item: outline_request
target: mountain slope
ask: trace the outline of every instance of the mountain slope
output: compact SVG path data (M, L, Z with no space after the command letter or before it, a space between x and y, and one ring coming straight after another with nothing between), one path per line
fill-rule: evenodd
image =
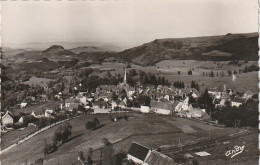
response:
M151 42L144 44L140 46L125 50L119 53L125 60L141 65L152 65L160 61L170 59L185 59L208 60L258 60L258 33L250 33L248 34L229 34L221 36L200 37L188 38L162 39L157 39ZM208 54L212 53L213 52L214 56Z

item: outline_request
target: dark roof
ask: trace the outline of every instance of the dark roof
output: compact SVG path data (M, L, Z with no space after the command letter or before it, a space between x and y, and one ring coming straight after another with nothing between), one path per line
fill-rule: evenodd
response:
M134 142L133 142L129 150L128 149L128 154L134 157L139 159L140 160L144 161L146 157L149 152L149 148L143 146Z
M75 98L69 98L64 101L67 103L80 103L78 102L80 101Z
M167 102L160 102L152 100L150 103L150 106L156 108L168 110L173 110L173 105L172 107L171 103Z
M94 105L102 106L106 106L108 104L104 101L96 101L95 100Z

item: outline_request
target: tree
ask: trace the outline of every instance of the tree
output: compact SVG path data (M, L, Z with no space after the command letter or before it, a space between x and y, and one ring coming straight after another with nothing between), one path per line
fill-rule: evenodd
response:
M205 107L208 113L210 112L208 111L211 111L214 106L213 105L213 99L211 97L208 92L208 89L206 88L203 94L199 97L198 102L200 104L204 106L204 109Z
M182 74L180 73L182 72L178 71L178 75Z
M116 101L118 99L118 95L113 91L112 93L112 97L111 95L113 101Z
M190 69L188 72L188 75L192 75L192 71Z
M94 118L93 122L97 125L96 126L97 128L100 124L100 122L98 118Z

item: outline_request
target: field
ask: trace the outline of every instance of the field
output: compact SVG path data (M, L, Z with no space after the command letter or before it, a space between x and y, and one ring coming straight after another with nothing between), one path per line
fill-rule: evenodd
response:
M175 146L181 143L183 145L196 143L214 137L224 137L230 134L241 131L243 129L223 128L212 126L192 120L170 116L165 116L149 114L142 114L128 113L129 118L128 121L122 119L117 122L111 122L108 118L108 114L101 114L84 116L70 121L72 125L72 136L70 140L58 148L57 151L44 157L42 150L46 143L50 143L53 135L57 127L54 127L49 129L14 148L5 153L1 154L0 158L3 164L19 164L31 163L37 159L43 157L46 164L63 164L65 165L78 164L77 157L79 151L84 151L85 154L89 147L91 147L95 150L94 155L97 160L100 154L98 150L102 145L101 139L105 137L108 138L110 142L114 143L115 153L123 152L127 152L132 141L136 141L149 147L154 149L165 145ZM86 121L93 120L94 117L98 117L103 126L101 128L91 131L85 130L85 125ZM246 149L253 152L257 146L251 146ZM250 140L257 141L257 138Z
M241 65L242 66L228 65L229 61L219 62L219 64L212 62L214 61L210 61L204 62L206 61L184 60L166 60L156 64L156 66L147 67L143 67L138 65L131 65L131 69L135 69L137 72L141 70L149 73L153 73L159 76L163 76L167 79L172 83L176 81L183 81L186 86L190 85L190 81L194 80L199 83L201 92L206 88L217 88L223 91L223 85L226 84L226 87L242 93L248 90L252 91L254 93L258 93L258 72L252 72L237 74L237 77L235 81L233 81L231 76L228 76L227 70L235 71L239 72L239 69L243 69L247 66L258 65L257 61L249 61L245 64L244 61L240 61ZM111 69L115 69L115 71L111 71L112 74L120 73L122 77L124 73L124 67L127 65L120 63L115 63L105 62L101 65L95 64L90 67L99 68L102 70ZM203 76L203 72L208 74L212 71L214 71L215 77ZM226 77L216 77L217 72L219 73L223 71ZM193 68L193 75L188 75L187 72ZM107 73L106 72L100 73L94 73L103 76ZM223 67L219 68L218 69L218 65ZM178 75L178 71L182 72Z
M38 85L42 87L46 87L49 85L47 85L49 81L50 83L51 79L41 78L35 77L31 77L29 80L24 82L24 84L28 84L30 86L34 86Z

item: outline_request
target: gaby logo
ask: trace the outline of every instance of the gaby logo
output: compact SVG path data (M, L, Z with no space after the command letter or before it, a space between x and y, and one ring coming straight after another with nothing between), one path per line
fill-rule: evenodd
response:
M245 147L244 145L242 146L234 146L234 149L230 150L228 150L225 154L227 157L231 155L231 159L232 158L237 155L243 152Z

